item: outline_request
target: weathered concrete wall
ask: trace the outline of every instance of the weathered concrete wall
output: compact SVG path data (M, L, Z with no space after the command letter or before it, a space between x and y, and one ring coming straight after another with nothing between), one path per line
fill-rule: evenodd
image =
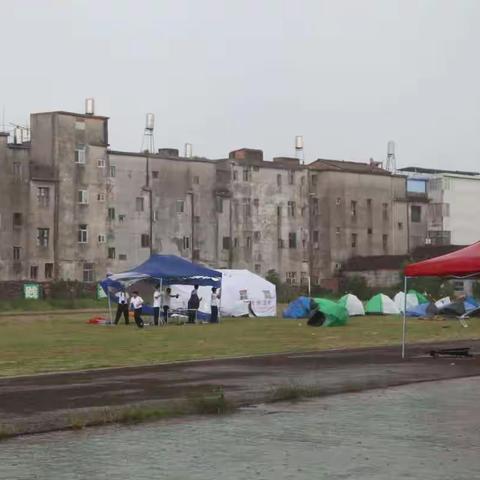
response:
M377 288L381 289L382 287L386 288L395 286L400 284L403 278L400 271L392 270L374 270L370 271L354 272L344 271L343 275L350 278L359 276L365 279L368 287Z

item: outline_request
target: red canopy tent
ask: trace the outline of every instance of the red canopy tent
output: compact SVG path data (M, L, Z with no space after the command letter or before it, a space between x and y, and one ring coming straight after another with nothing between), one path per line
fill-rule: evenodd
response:
M469 246L454 252L416 263L411 264L405 267L404 271L405 279L404 281L405 301L403 316L402 359L405 357L406 323L406 310L407 288L408 278L412 277L427 276L461 278L475 277L480 275L480 241Z

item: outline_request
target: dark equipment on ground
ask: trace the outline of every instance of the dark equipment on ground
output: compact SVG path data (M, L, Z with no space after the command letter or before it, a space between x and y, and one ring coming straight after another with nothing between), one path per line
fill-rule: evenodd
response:
M464 357L473 357L473 355L470 351L470 347L463 347L461 348L452 348L436 350L432 350L428 353L434 358L441 356Z
M321 311L317 309L313 311L308 320L307 323L308 326L313 326L317 327L322 326L325 321L325 314Z

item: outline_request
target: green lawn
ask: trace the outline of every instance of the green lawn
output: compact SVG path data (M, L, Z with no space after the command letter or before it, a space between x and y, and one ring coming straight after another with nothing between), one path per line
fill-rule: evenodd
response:
M276 319L225 319L220 325L169 326L160 328L150 327L139 331L134 325L113 327L86 324L89 314L72 312L69 316L60 315L0 317L0 376L117 366L138 365L192 359L234 356L280 352L314 350L395 344L399 344L401 336L401 318L396 316L351 318L347 326L330 328L308 328L304 321ZM480 338L480 319L470 319L468 328L464 328L455 320L412 320L408 323L408 338L410 342L456 339Z

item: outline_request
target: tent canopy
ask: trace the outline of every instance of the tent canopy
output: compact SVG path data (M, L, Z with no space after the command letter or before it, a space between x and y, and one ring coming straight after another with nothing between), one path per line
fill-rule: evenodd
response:
M423 261L411 264L406 266L404 272L406 277L428 276L449 277L465 277L474 276L480 274L480 241L469 246L451 253Z
M311 311L311 300L307 297L301 296L289 303L287 307L283 312L283 318L291 318L296 319L308 317Z
M173 255L164 255L154 254L147 260L138 266L128 271L112 275L103 280L101 284L105 291L109 287L120 288L131 285L138 281L151 278L155 280L161 281L163 285L177 284L196 285L205 285L217 287L221 286L222 273L199 265L191 262L183 258Z
M322 326L330 327L333 326L341 326L346 325L349 317L347 309L342 305L330 300L321 298L314 298L313 302L318 306L316 310L322 314L323 314L322 322ZM313 314L310 318L315 314L315 310ZM309 319L309 325L311 324Z
M365 315L364 307L362 303L358 298L358 297L352 294L346 294L339 299L338 303L346 308L348 312L349 316L361 316Z

